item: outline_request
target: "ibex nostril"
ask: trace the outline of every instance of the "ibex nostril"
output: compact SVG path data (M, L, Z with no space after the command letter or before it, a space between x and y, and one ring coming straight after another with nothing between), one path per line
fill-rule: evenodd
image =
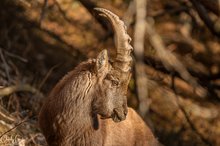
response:
M125 117L126 115L127 117L127 113L128 113L126 109L124 112Z

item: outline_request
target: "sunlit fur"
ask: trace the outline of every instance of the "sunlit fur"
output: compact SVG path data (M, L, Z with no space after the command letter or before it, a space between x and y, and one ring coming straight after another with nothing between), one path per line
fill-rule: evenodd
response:
M105 110L110 110L114 103L109 107L109 103L107 98L113 98L99 95L102 91L97 90L99 84L106 80L107 71L101 82L97 76L97 72L95 69L96 60L89 60L89 61L82 63L72 71L67 74L54 88L46 100L39 117L39 123L43 133L45 136L47 141L50 146L98 146L104 145L108 146L135 145L139 146L142 145L150 146L150 144L156 142L152 134L138 115L133 110L129 109L126 120L116 123L109 117L112 111L105 111ZM108 119L102 119L98 112L104 115L101 116L108 118ZM114 97L119 101L120 97ZM94 106L96 107L95 111L93 111ZM124 99L120 102L123 104ZM105 89L102 85L102 90Z
M104 50L99 53L96 59L87 61L77 66L74 70L70 72L60 81L57 84L47 98L43 106L39 116L39 124L42 131L46 138L47 142L50 146L130 146L155 146L157 142L148 128L137 113L127 107L127 102L126 95L131 73L131 66L132 58L130 54L132 50L132 46L130 44L131 39L127 33L126 28L123 22L119 17L108 10L101 8L94 9L106 17L111 23L115 32L116 48L116 57L112 64L109 63L107 50Z

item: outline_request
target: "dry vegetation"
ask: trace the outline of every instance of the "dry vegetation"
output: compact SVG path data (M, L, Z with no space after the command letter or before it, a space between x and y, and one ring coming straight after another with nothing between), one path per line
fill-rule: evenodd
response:
M136 45L135 49L142 49L141 53L135 52L134 76L129 86L128 99L129 105L137 109L151 127L161 143L168 146L194 146L211 145L216 146L220 145L220 49L219 38L220 26L218 0L212 0L199 0L148 0L145 8L147 16L141 16L132 0L111 0L107 1L95 0L25 0L1 0L0 5L0 124L0 145L18 144L19 146L28 145L46 145L44 138L40 132L37 123L37 116L44 99L50 90L61 77L86 58L94 58L102 48L106 48L111 51L110 57L115 56L111 29L106 21L102 21L91 11L94 6L107 8L120 16L129 25L128 30ZM135 27L140 19L144 20L145 30L135 35L140 27ZM140 81L147 81L140 86ZM141 47L136 44L140 42Z

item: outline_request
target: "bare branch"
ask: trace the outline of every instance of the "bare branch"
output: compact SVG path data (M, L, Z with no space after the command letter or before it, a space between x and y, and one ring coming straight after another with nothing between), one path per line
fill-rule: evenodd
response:
M5 54L10 57L14 58L26 63L28 62L28 60L16 54L14 54L5 50L4 49Z
M166 74L162 72L159 70L155 70L154 68L147 65L145 67L145 71L150 79L154 80L160 84L165 86L172 87L171 85L172 77L171 78L170 74ZM198 95L195 95L194 93L193 86L192 86L180 78L176 77L175 78L175 89L177 94L180 95L186 96L188 97L201 98L203 98Z
M219 37L220 37L220 33L216 28L215 30L214 24L210 18L209 19L208 13L205 8L205 7L195 0L191 0L191 2L192 2L200 17L204 22L210 31L215 35Z
M1 88L0 89L0 96L7 96L15 92L23 91L28 92L35 93L33 94L38 94L42 96L44 95L40 92L40 91L33 87L27 84L21 84L17 85L7 87Z
M0 49L0 56L5 68L5 72L7 77L8 82L10 78L9 73L9 69L8 65L4 56L1 48Z
M186 68L176 57L176 56L169 51L165 49L165 47L161 38L156 32L153 27L150 23L146 22L146 30L149 36L150 44L151 42L152 46L156 49L157 54L160 58L165 66L167 68L172 70L172 69L177 71L183 79L190 83L194 88L195 93L199 95L200 97L204 97L208 94L206 92L197 82L189 73Z
M41 24L44 18L47 6L48 2L48 0L44 0L43 7L42 5L41 13L39 21L40 27L41 25Z
M199 2L208 9L217 15L220 15L220 9L219 0L196 0Z
M175 85L175 80L174 82L175 76L172 76L172 88L175 94L176 98L176 102L179 108L184 115L185 118L190 127L197 135L202 141L202 143L203 141L206 145L211 146L213 145L201 134L200 133L197 129L195 125L194 126L192 119L191 121L190 117L186 111L185 112L184 106L181 105L179 99L179 97L176 92Z
M53 71L53 70L59 66L61 65L59 64L54 65L49 71L48 71L46 75L43 79L39 85L38 89L40 90L47 80Z
M147 11L146 10L147 0L137 0L135 1L136 11L136 22L134 30L134 53L136 61L135 64L135 78L137 94L139 102L139 111L142 117L146 117L145 116L148 111L149 107L149 103L147 86L148 80L144 70L144 52L145 32L145 25L146 15Z
M11 131L15 129L22 124L28 120L28 117L25 118L20 122L13 127L2 134L0 135L0 139L5 135Z
M16 119L14 117L10 116L7 110L5 110L1 105L0 107L0 118L4 120L5 121L12 123L15 122Z

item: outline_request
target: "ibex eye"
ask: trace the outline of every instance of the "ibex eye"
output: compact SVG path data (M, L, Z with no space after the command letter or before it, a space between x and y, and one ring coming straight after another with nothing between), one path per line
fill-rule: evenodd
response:
M115 80L112 80L112 85L115 86L119 86L119 81Z

